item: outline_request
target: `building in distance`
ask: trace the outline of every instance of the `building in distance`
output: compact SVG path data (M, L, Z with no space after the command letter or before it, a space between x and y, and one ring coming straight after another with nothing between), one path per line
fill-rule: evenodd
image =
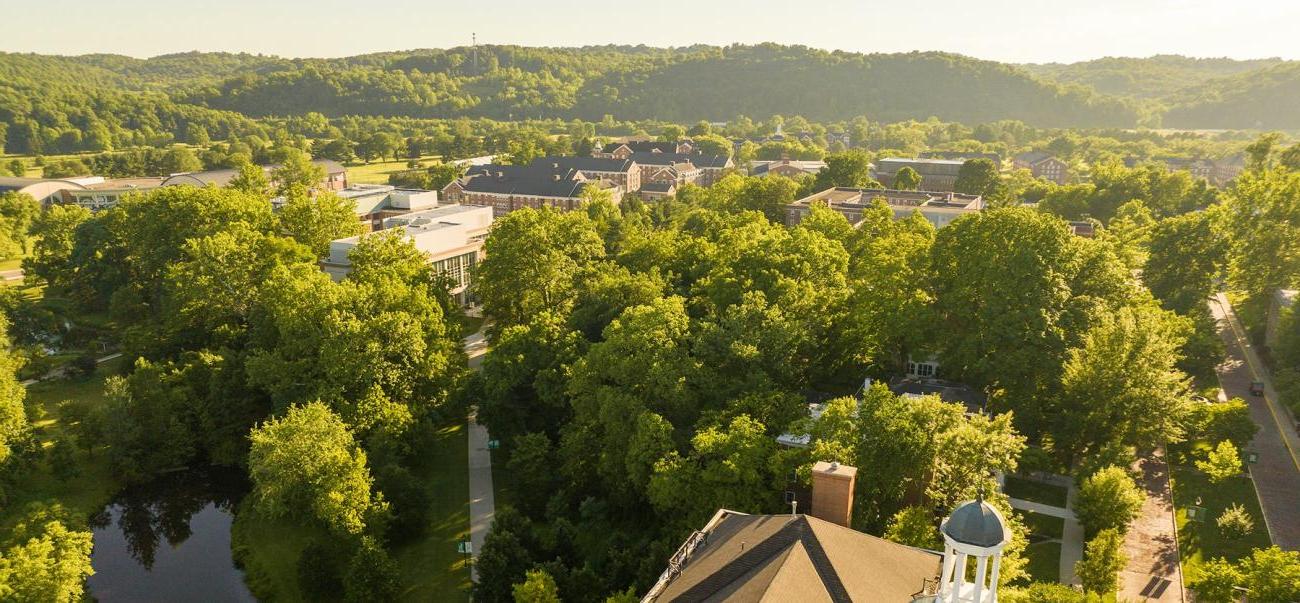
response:
M221 169L174 174L163 180L162 186L190 185L200 187L209 185L224 187L239 174L237 169ZM347 172L345 167L336 161L323 159L316 159L311 162L324 170L324 175L318 186L320 190L339 191L348 188ZM274 187L274 172L278 165L272 164L261 166Z
M1048 180L1060 185L1065 184L1069 178L1069 166L1063 161L1049 153L1041 151L1034 151L1016 155L1013 160L1013 166L1018 169L1028 169L1034 177Z
M983 210L985 206L982 197L949 192L909 191L890 189L868 189L837 187L822 191L795 201L786 206L786 225L794 226L810 213L813 205L823 205L840 213L854 226L861 222L864 214L876 199L882 200L893 212L896 219L903 219L917 211L937 228L941 228L963 215Z
M872 174L873 179L881 183L887 188L893 188L897 172L905 167L915 170L921 178L919 189L927 191L953 192L961 167L965 164L964 160L901 158L882 158L875 163Z
M768 161L762 160L751 161L749 167L750 174L754 176L763 176L774 174L794 179L800 178L805 175L816 174L826 166L825 161L815 160L792 160L787 157L781 159Z
M425 253L438 274L448 277L452 284L450 293L457 302L464 305L472 301L470 291L474 270L483 258L483 245L493 221L492 207L465 205L448 205L389 217L383 220L383 230L399 232L413 243L418 250ZM341 280L349 274L352 266L349 255L367 234L331 241L328 255L320 264L322 269L335 280Z

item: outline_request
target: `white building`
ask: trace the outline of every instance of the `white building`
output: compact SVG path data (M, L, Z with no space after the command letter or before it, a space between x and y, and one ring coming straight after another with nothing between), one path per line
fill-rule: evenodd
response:
M437 191L414 189L401 189L390 185L368 184L355 184L337 193L340 197L352 201L358 219L368 224L373 231L384 228L384 220L395 216L437 208L440 200Z
M452 294L461 305L470 302L469 290L474 269L483 258L482 247L493 220L492 207L467 205L448 205L440 207L389 217L383 220L384 229L399 229L415 244L416 248L425 253L437 272L453 280ZM350 253L365 235L331 241L328 257L321 262L322 269L336 280L342 280L351 270Z

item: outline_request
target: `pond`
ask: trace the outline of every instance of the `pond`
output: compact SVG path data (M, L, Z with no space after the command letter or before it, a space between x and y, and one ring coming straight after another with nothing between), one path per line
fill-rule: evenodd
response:
M88 581L88 593L102 603L164 601L255 602L243 581L243 572L235 566L231 556L231 527L234 509L249 487L238 472L219 470L191 470L170 475L144 486L127 489L91 520L94 544L92 563L95 573Z

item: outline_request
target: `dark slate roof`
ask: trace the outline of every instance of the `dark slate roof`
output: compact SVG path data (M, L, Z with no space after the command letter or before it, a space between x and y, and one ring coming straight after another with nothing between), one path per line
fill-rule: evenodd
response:
M564 178L552 173L539 174L535 171L529 171L525 168L512 175L499 175L487 173L466 176L459 181L464 191L474 193L572 198L577 198L588 181Z
M906 379L890 385L890 390L897 395L911 395L915 396L932 395L938 395L942 401L952 403L961 403L969 413L978 413L982 412L987 401L986 395L964 384L934 379Z
M638 152L650 152L675 153L677 149L678 143L674 142L669 142L644 140L642 141L631 141L620 143L609 143L605 145L603 152L610 153L622 146L626 146L635 153Z
M729 157L717 155L707 155L696 153L687 154L683 153L652 153L638 152L632 154L631 159L639 164L656 165L671 165L689 162L700 168L726 168L732 163Z
M492 175L498 178L516 178L553 179L558 175L561 180L572 180L581 179L577 169L564 167L556 168L549 164L535 163L527 165L486 164L472 167L465 172L465 178L481 175Z
M646 192L668 194L674 192L676 186L674 181L655 181L642 184L640 190Z
M542 157L533 161L530 166L554 170L567 169L572 169L580 171L605 172L629 172L635 162L625 159L572 156L565 156L561 157Z
M1042 151L1032 151L1030 152L1022 153L1016 156L1017 160L1033 165L1037 164L1048 159L1053 158L1052 154Z
M724 601L735 602L780 601L864 601L909 602L939 575L941 555L891 542L806 515L749 515L722 510L706 528L706 538L693 549L676 575L669 574L669 582L652 597L655 602L682 601Z
M986 548L1000 545L1011 538L1001 514L990 505L982 500L968 502L958 507L950 516L944 524L942 530L945 535L960 543Z

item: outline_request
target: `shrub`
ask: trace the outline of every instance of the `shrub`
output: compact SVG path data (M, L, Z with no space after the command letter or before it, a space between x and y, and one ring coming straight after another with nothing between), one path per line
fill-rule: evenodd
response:
M1099 531L1096 537L1087 543L1084 558L1075 564L1076 573L1086 592L1100 594L1112 593L1118 589L1118 572L1127 564L1127 559L1122 550L1123 540L1118 530L1111 528Z
M1230 562L1222 558L1207 561L1201 568L1197 580L1190 585L1197 595L1196 600L1200 603L1235 603L1240 597L1235 588L1243 582L1243 577L1240 571Z
M1112 466L1101 470L1084 480L1079 489L1075 503L1075 512L1089 534L1097 534L1106 529L1114 529L1121 532L1126 531L1129 523L1136 518L1145 499L1145 495L1121 467Z
M1216 520L1219 529L1225 538L1237 540L1254 531L1255 526L1253 519L1241 504L1234 504L1222 512Z
M1214 450L1210 452L1206 460L1195 462L1196 468L1206 474L1212 484L1219 484L1240 474L1242 470L1242 462L1238 451L1231 441L1226 440L1219 442Z
M96 356L93 352L85 352L75 357L69 366L73 375L85 378L92 376L95 372L98 364Z
M393 515L386 532L391 542L399 544L412 541L424 535L428 528L432 498L425 484L418 480L406 469L397 465L388 465L380 471L376 484L390 505Z
M399 571L395 563L384 548L372 537L363 537L360 545L349 563L344 582L344 600L350 603L367 603L373 601L391 601L396 599L399 591Z
M343 563L337 546L315 541L304 548L297 562L297 577L300 590L308 601L337 601L343 589L343 584L341 579Z

